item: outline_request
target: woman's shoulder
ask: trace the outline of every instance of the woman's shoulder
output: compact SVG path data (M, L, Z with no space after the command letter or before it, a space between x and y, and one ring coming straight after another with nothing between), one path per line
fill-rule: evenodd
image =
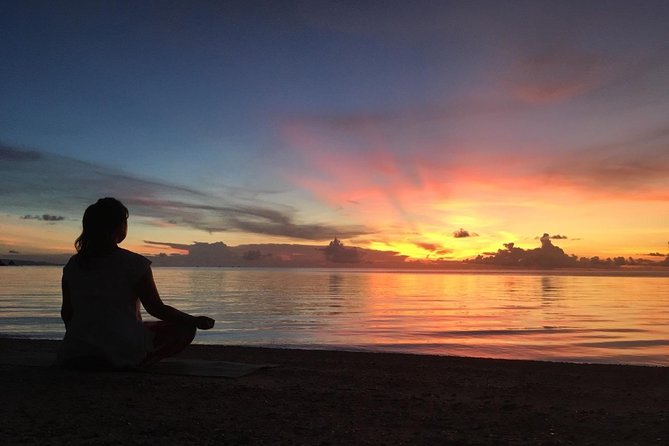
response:
M115 254L129 258L147 258L135 252L119 247L115 250Z
M66 272L70 270L77 265L78 259L78 255L80 254L76 254L72 256L71 256L63 268L63 271Z
M118 248L116 255L123 260L122 261L140 269L144 269L151 265L152 262L149 259L142 255L126 249Z

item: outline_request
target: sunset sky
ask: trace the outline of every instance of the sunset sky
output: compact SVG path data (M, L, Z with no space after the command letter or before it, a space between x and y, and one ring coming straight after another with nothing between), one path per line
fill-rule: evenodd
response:
M413 258L461 259L500 249L505 242L532 249L544 231L559 238L555 243L571 255L636 256L669 250L669 1L481 1L109 2L0 2L0 12L0 257L72 252L84 208L101 196L117 196L131 209L130 232L124 247L143 253L180 252L169 246L222 241L228 245L278 243L325 245L336 236L351 246L397 251Z

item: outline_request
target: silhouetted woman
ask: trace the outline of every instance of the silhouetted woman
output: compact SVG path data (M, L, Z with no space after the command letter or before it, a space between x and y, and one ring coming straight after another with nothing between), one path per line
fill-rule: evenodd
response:
M197 328L206 330L213 327L215 320L204 316L195 317L162 303L155 284L149 260L142 256L116 246L126 238L128 210L121 202L113 198L102 198L87 208L83 217L83 232L75 242L77 252L64 267L62 281L62 303L61 316L67 329L58 355L59 363L66 366L85 367L109 366L114 367L133 367L152 363L179 352L192 342ZM140 301L148 313L161 321L141 322Z

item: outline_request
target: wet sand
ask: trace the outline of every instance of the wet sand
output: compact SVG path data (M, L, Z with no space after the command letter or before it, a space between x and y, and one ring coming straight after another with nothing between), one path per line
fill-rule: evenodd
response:
M238 444L369 444L471 444L531 444L560 445L669 444L669 367L607 366L394 354L291 350L217 346L191 346L182 357L280 365L237 379L158 375L127 372L80 372L41 367L1 365L0 444L125 444L203 445ZM0 339L0 356L20 350L54 352L57 342Z

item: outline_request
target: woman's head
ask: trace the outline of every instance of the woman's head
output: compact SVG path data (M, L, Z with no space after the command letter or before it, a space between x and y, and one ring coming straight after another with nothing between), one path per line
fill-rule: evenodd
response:
M83 226L83 230L81 234L75 242L75 246L78 252L82 254L90 254L103 253L114 247L125 238L127 231L127 219L129 215L128 210L119 200L107 197L100 199L85 210L82 222Z

